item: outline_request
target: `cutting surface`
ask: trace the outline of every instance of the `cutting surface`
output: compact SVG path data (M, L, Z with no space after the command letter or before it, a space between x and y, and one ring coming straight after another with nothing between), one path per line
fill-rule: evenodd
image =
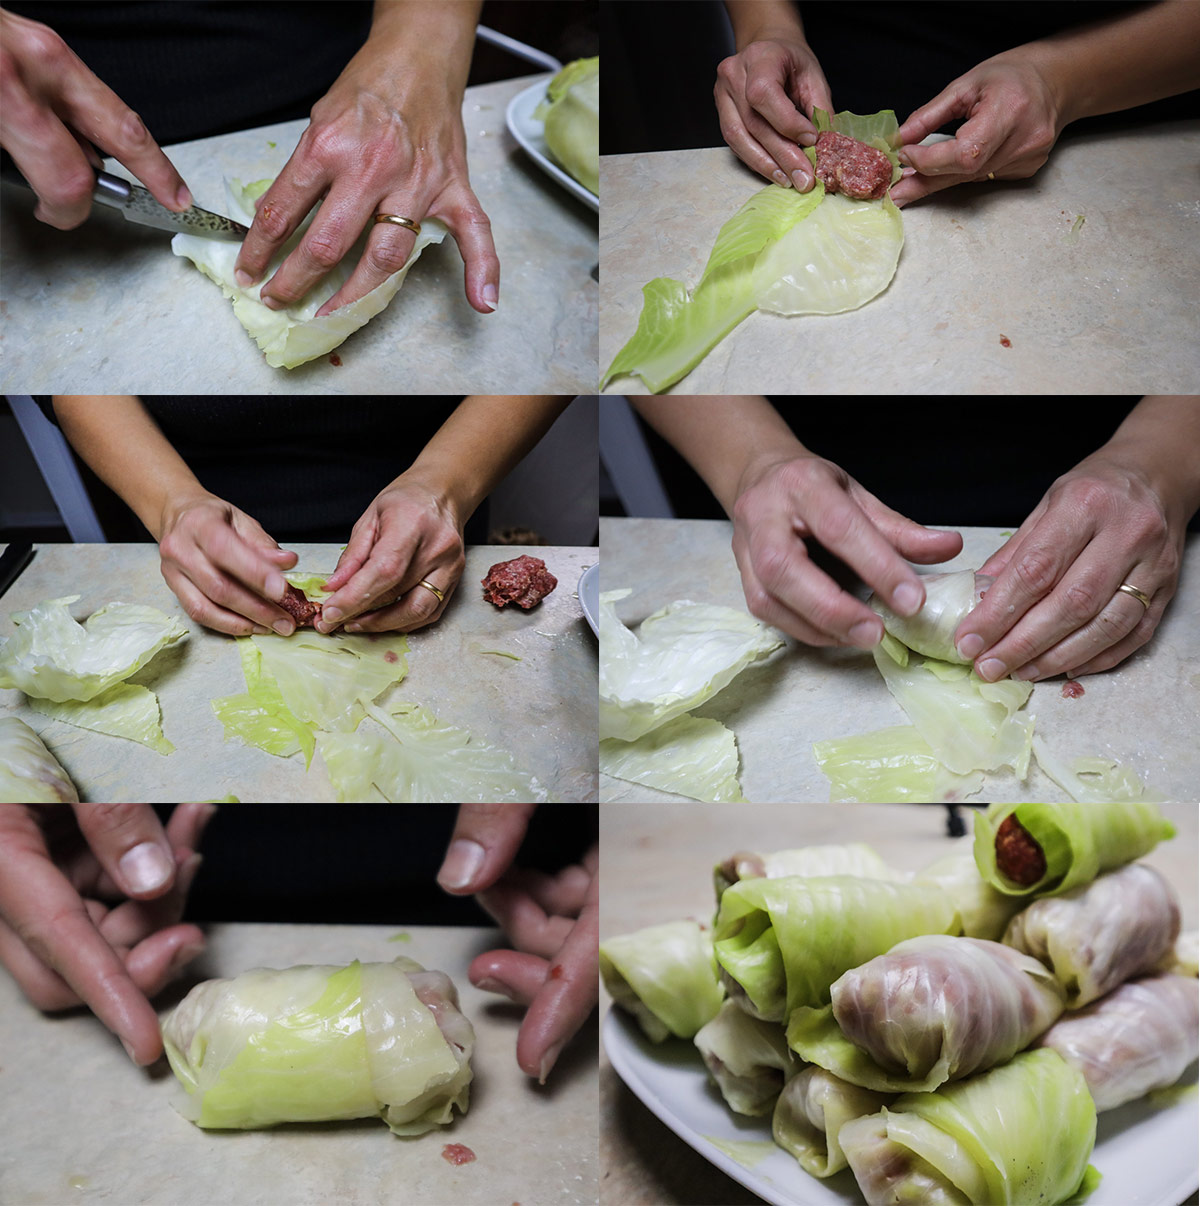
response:
M1195 337L1194 292L1200 273L1200 203L1196 196L1195 164L1200 154L1200 122L1189 121L1062 139L1048 163L1030 180L974 184L948 190L903 209L905 244L895 278L885 293L855 311L840 315L785 317L754 312L669 393L708 393L1175 393L1200 391L1200 346ZM642 305L642 285L665 276L695 287L719 229L765 182L723 148L602 157L601 252L604 265L600 343L602 371L634 333ZM646 393L639 378L618 378L608 387L611 392ZM1076 236L1070 233L1079 214L1086 219Z
M70 774L83 800L165 802L236 795L242 801L332 801L334 796L319 755L306 774L301 754L285 760L224 737L210 700L246 690L234 639L201 627L189 619L160 576L156 545L42 545L27 569L0 602L0 638L15 631L8 616L47 598L81 594L71 613L80 620L112 600L154 605L189 627L189 637L161 653L130 680L153 689L161 701L164 732L178 748L166 758L136 743L76 728L33 711L18 690L0 690L0 715L17 714L39 733ZM438 624L410 635L409 670L395 697L429 707L439 719L511 752L518 767L532 772L555 798L569 803L596 799L596 645L574 590L582 571L599 559L596 548L542 547L532 550L559 579L559 586L534 610L498 609L484 601L479 583L491 565L525 551L508 546L470 546L463 580ZM341 549L335 545L294 544L301 569L331 573ZM514 653L520 661L489 651Z
M502 273L498 308L488 316L473 311L463 295L463 266L452 237L425 249L391 305L337 349L340 367L324 356L293 370L270 368L217 286L169 248L170 234L135 226L104 206L78 230L62 233L32 219L32 195L6 186L1 241L5 275L0 293L4 391L38 393L226 393L572 393L595 387L598 288L590 273L597 260L596 215L531 164L504 124L507 102L538 77L526 77L468 88L463 106L471 184L491 222ZM249 182L278 174L308 123L299 120L166 147L201 207L224 213L226 177Z
M1196 801L1200 764L1195 733L1200 732L1200 537L1189 537L1180 587L1151 643L1113 670L1083 678L1084 696L1064 700L1061 677L1036 684L1026 710L1037 717L1034 733L1062 756L1107 755L1131 763L1151 792L1162 799ZM813 758L811 743L908 723L905 713L890 695L868 651L815 649L789 640L787 648L746 671L693 714L718 719L735 733L741 757L743 795L753 802L829 800L830 785ZM602 591L631 587L634 593L617 604L618 615L630 627L677 598L747 609L730 543L731 525L725 521L624 519L601 520L601 540L607 551L601 577ZM1034 764L1023 783L1010 771L988 773L979 800L1061 802L1069 798ZM954 528L964 535L964 552L944 565L914 568L924 572L977 568L1006 538L1000 528ZM679 798L602 775L601 800L662 801Z
M254 966L389 961L401 954L452 976L476 1033L470 1111L451 1126L411 1140L397 1139L379 1119L285 1127L263 1131L202 1131L186 1121L170 1106L177 1087L164 1059L147 1072L134 1068L118 1043L89 1012L46 1018L29 1005L6 972L0 974L0 1201L32 1206L121 1202L133 1206L205 1206L222 1201L244 1206L323 1206L334 1201L352 1206L469 1206L571 1204L596 1201L597 1038L591 1021L565 1050L548 1084L541 1087L520 1072L513 1053L522 1010L474 988L465 973L474 955L506 944L497 930L468 927L234 925L211 926L208 949L179 985L156 1003L164 1010L200 979L231 976ZM455 1167L441 1157L446 1143L462 1143L475 1153L476 1161ZM410 934L410 942L388 942L399 930Z

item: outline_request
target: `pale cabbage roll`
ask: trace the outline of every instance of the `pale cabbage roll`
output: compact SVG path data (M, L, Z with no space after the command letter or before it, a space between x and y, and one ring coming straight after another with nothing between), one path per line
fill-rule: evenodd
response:
M732 1111L754 1117L770 1112L785 1082L798 1065L787 1044L783 1028L778 1024L754 1018L727 999L717 1015L696 1033L694 1041L703 1058L708 1071Z
M1024 1049L1063 1013L1063 990L1040 962L995 942L931 934L910 939L840 977L831 988L831 1005L820 1010L799 1009L789 1018L788 1041L795 1052L850 1082L877 1091L926 1091L995 1066Z
M80 802L76 788L63 768L35 731L17 716L0 719L0 803L29 803Z
M1083 1074L1099 1111L1110 1109L1157 1089L1172 1085L1197 1056L1200 1019L1200 983L1193 978L1170 973L1128 982L1080 1011L1065 1015L1038 1040L1038 1045L1053 1049Z
M403 957L394 962L249 970L232 979L209 980L196 986L162 1023L168 1061L187 1093L177 1109L202 1129L254 1129L284 1123L381 1117L397 1135L418 1135L451 1121L454 1108L467 1111L474 1035L470 1022L459 1012L456 989L448 977Z
M959 910L963 934L968 937L999 941L1009 921L1026 903L1020 898L1003 894L981 877L972 853L949 853L915 874L914 883L935 882L951 896Z
M1067 1009L1075 1009L1099 998L1126 980L1154 968L1172 949L1180 930L1180 909L1175 891L1157 871L1143 864L1130 864L1059 896L1042 898L1032 904L1011 921L1003 939L1006 944L1033 956L1049 967L1066 991Z
M741 880L766 877L847 875L889 881L905 881L909 876L888 866L872 848L862 842L837 845L819 845L768 853L736 852L714 868L714 885L718 902L726 889Z

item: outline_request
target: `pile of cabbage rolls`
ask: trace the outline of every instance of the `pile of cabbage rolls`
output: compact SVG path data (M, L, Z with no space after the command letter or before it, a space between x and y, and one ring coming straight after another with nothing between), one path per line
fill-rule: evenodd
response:
M773 1138L812 1176L828 1177L849 1165L867 1203L1063 1203L1089 1191L1101 1177L1090 1164L1098 1113L1172 1084L1197 1056L1198 992L1195 934L1181 937L1177 893L1156 870L1135 860L1175 833L1154 803L992 805L976 818L974 852L951 854L914 875L892 869L867 845L819 846L768 854L736 854L714 870L717 907L712 929L680 920L607 940L600 946L601 972L616 1005L632 1014L650 1040L691 1039L731 1111L771 1118Z

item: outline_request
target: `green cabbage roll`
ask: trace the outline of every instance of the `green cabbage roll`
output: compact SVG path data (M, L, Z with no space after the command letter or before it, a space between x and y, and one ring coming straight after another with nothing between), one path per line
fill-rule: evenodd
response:
M418 1135L451 1121L454 1108L467 1111L474 1035L470 1022L459 1012L456 989L448 977L403 957L394 962L249 970L234 978L212 980L196 985L161 1025L168 1061L187 1094L178 1107L183 1116L204 1129L254 1129L289 1122L310 1122L379 1116L397 1135Z
M735 853L714 868L714 886L718 903L726 888L742 880L764 877L847 875L881 880L907 881L906 874L890 867L872 848L862 842L837 845L820 845L780 851L768 854L745 852Z
M916 874L913 881L936 883L951 896L959 910L963 934L968 937L999 941L1010 919L1027 904L1023 899L1002 893L981 877L972 854L964 851L943 856Z
M726 999L717 1015L697 1032L694 1041L704 1060L707 1069L730 1109L743 1115L756 1116L770 1112L786 1080L800 1066L788 1047L783 1028L778 1024L753 1018L732 1001Z

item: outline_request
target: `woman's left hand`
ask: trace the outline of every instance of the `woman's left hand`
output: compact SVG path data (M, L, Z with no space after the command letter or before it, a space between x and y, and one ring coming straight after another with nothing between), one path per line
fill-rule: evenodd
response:
M987 682L1006 677L1036 681L1064 673L1077 677L1115 667L1150 639L1177 587L1187 515L1173 514L1146 472L1102 449L1057 480L1022 526L979 570L997 579L956 632L956 646ZM1124 583L1136 588L1150 598L1149 607L1119 588Z
M433 623L441 616L466 566L462 520L448 494L410 469L380 493L353 527L351 538L325 588L335 593L325 602L316 627L325 634L344 624L347 632L411 631ZM422 584L422 580L434 585L442 596Z

